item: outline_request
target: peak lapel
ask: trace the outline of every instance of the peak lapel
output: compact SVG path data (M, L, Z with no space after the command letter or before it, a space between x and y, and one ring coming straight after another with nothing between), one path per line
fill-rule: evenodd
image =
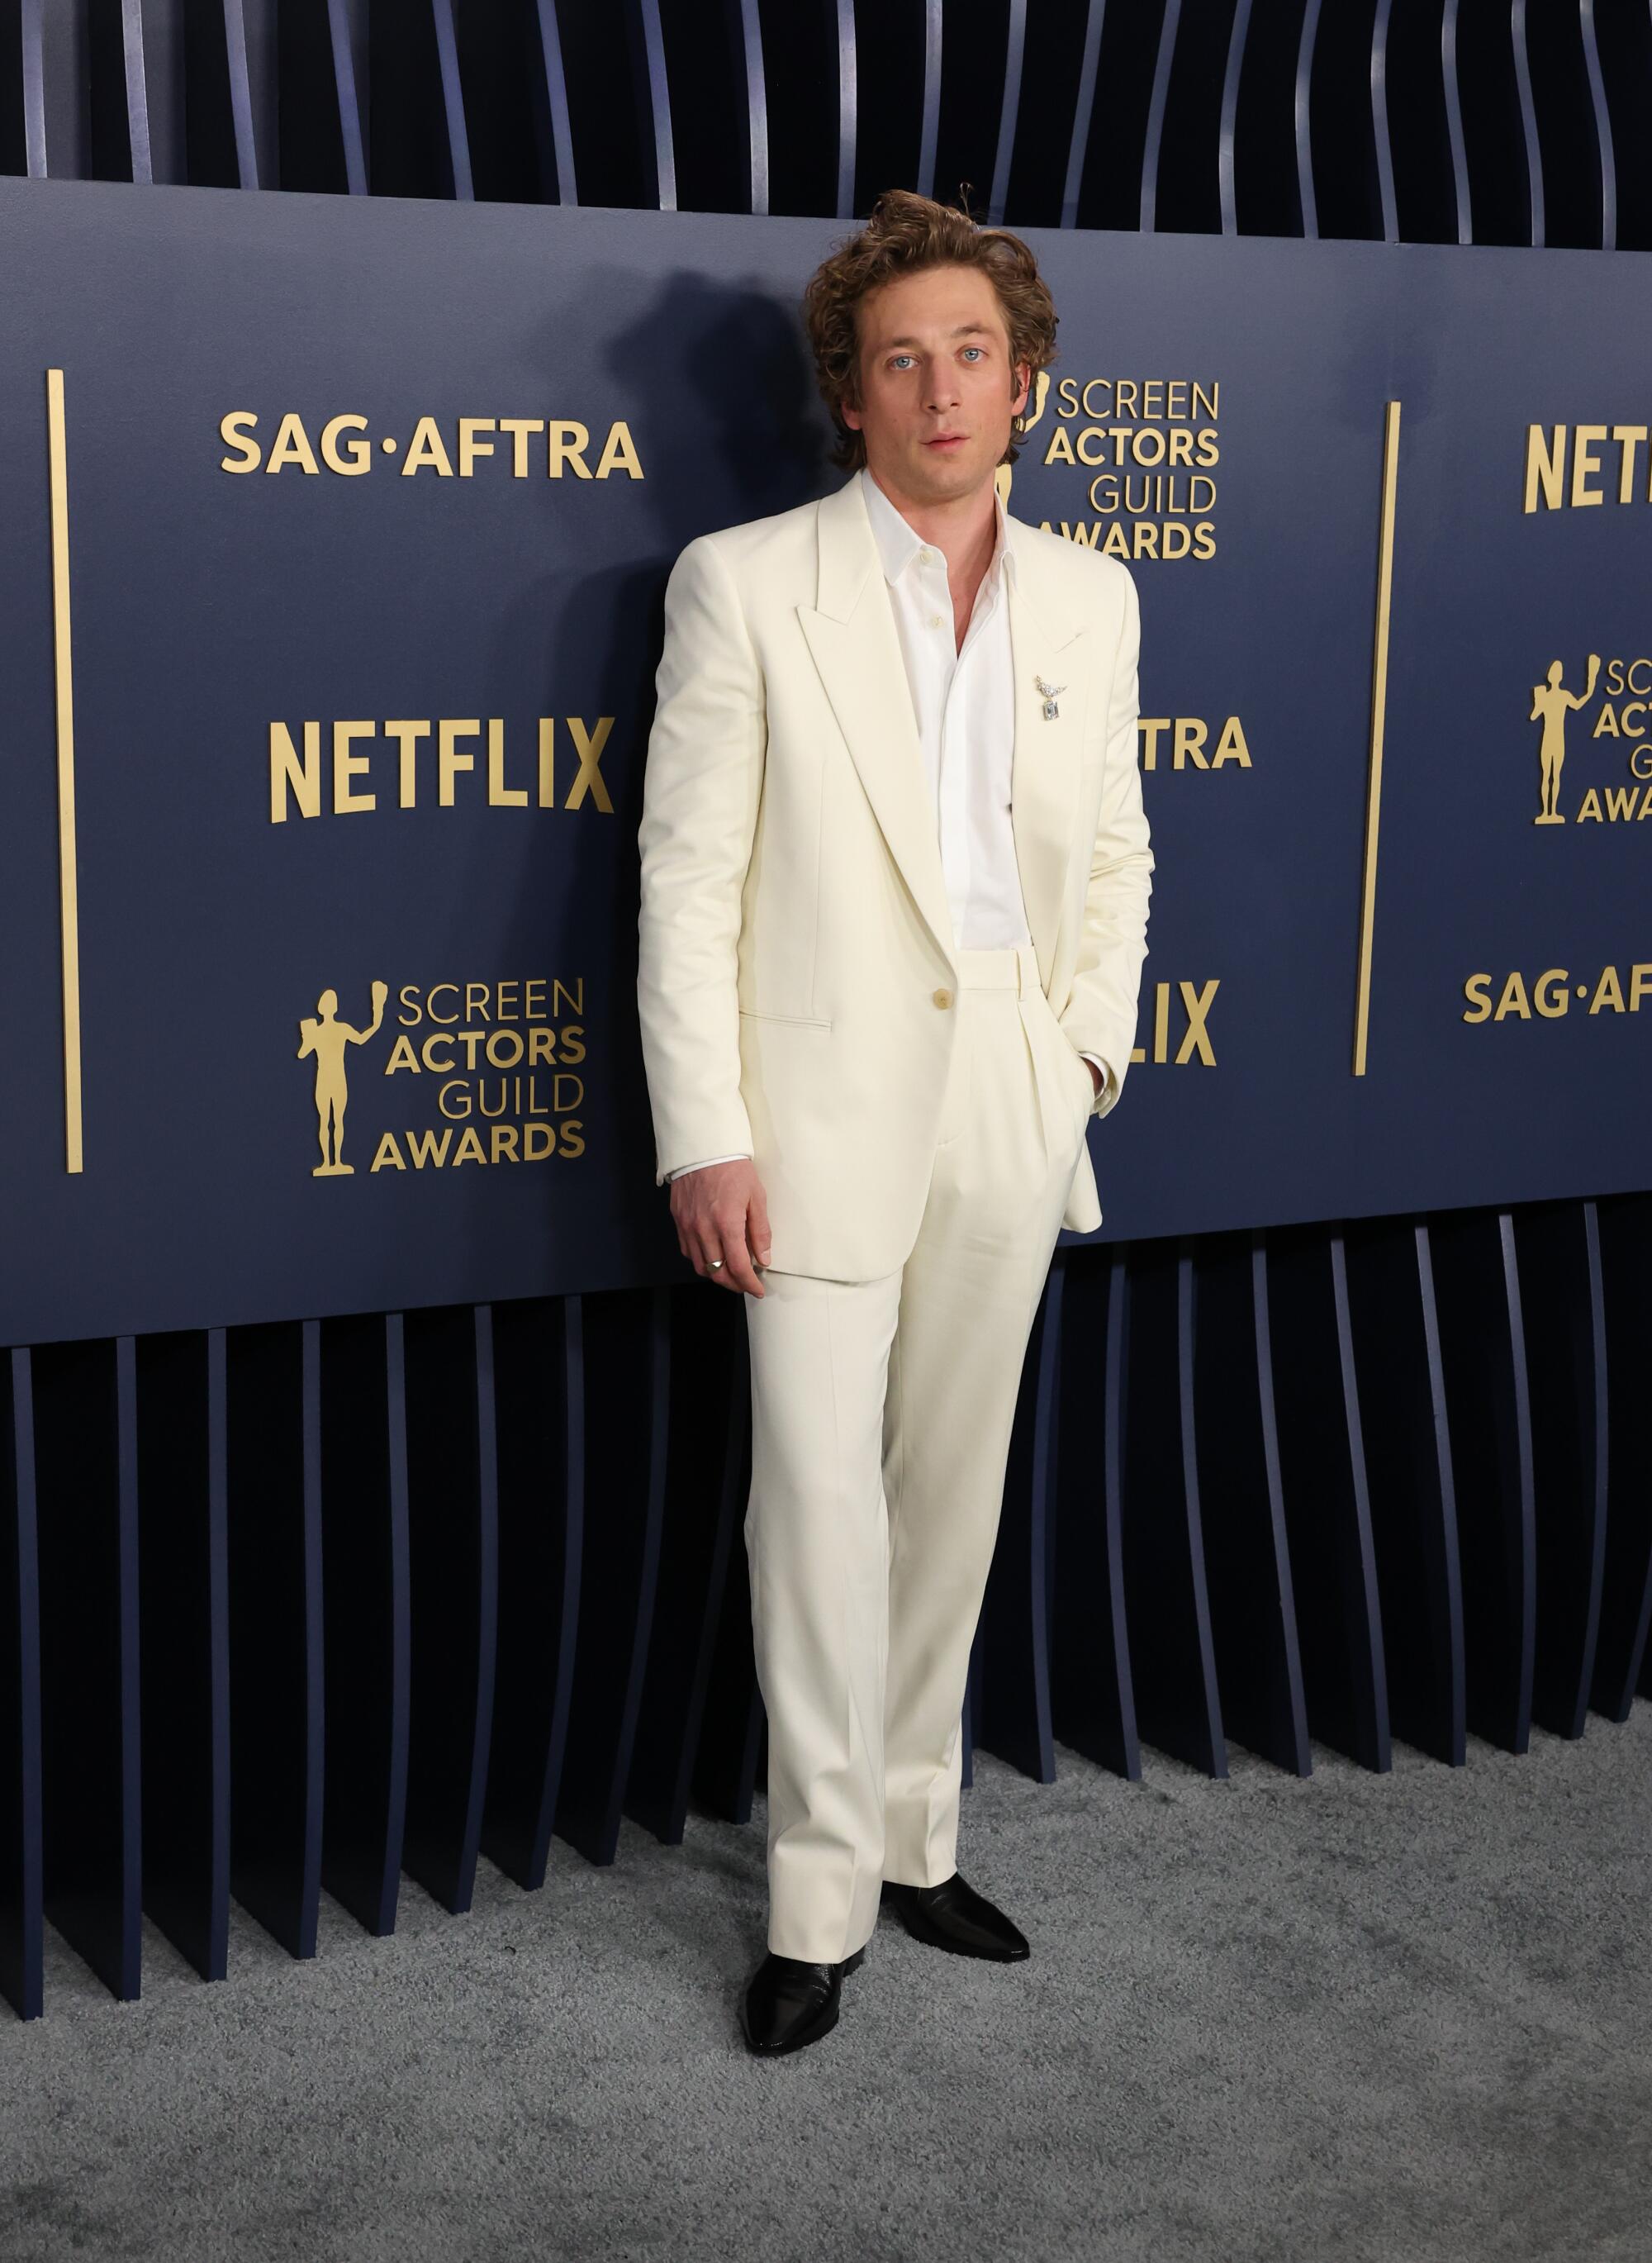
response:
M902 654L870 526L856 481L853 481L817 507L819 555L817 607L797 606L799 622L856 770L898 869L943 956L951 963L955 941L931 792L927 777Z
M1010 581L1009 610L1014 681L1014 736L1012 765L1012 825L1024 903L1042 982L1049 985L1060 920L1065 874L1077 845L1074 834L1092 654L1090 630L1075 614L1035 542L1023 531ZM1056 698L1057 715L1047 719L1037 679L1062 687Z

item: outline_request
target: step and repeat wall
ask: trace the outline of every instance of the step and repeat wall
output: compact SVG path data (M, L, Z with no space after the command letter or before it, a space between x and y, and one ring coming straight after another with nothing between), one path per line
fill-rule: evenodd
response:
M1652 25L1629 8L1427 11L1269 5L822 11L587 0L316 11L54 1L0 37L0 602L4 606L0 1358L0 1998L38 2014L56 1934L121 1999L140 1992L148 1921L207 1979L231 1969L232 1900L298 1957L316 1954L328 1898L373 1934L394 1927L402 1877L463 1911L485 1859L575 1927L552 1846L613 1863L625 1823L675 1843L691 1813L750 1820L764 1770L740 1521L750 1471L743 1312L681 1261L656 1166L634 1011L637 834L665 576L690 537L830 491L826 435L796 312L805 275L891 184L956 199L1035 242L1061 306L1060 348L1008 490L1013 512L1125 560L1142 597L1141 774L1158 866L1127 1103L1090 1132L1107 1224L1056 1253L1030 1341L961 1740L1048 1782L1072 1755L1133 1782L1165 1755L1220 1775L1235 1745L1299 1777L1324 1746L1382 1771L1402 1743L1453 1766L1625 1717L1652 1686L1652 1449L1634 1414L1652 1334L1652 1212L1642 1136L1652 661L1641 565L1652 491L1646 345Z
M796 311L802 280L845 228L832 221L475 206L0 180L10 302L0 347L0 599L6 625L7 821L0 837L8 1060L0 1127L11 1223L0 1286L0 1341L27 1342L641 1284L682 1270L655 1161L634 1013L638 817L666 573L694 533L792 506L836 482ZM1652 1002L1652 629L1646 598L1652 497L1648 315L1605 253L1030 231L1060 307L1059 346L1009 489L1013 513L1127 562L1142 597L1140 766L1158 864L1136 1044L1124 1105L1090 1132L1110 1240L1639 1188Z

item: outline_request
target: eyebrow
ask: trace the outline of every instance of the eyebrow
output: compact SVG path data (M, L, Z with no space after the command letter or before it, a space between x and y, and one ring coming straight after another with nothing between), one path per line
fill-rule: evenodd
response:
M990 337L992 334L989 327L983 323L972 322L957 326L946 335L955 338L971 335ZM922 341L906 336L899 336L884 342L878 350L883 351L917 345Z

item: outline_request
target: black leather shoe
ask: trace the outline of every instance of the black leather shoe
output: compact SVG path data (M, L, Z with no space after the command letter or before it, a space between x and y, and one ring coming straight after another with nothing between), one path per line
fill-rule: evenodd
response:
M840 1963L804 1961L768 1952L750 1979L740 2000L740 2021L749 2049L757 2055L777 2056L819 2040L838 2023L840 1979L862 1963L866 1952L863 1947Z
M956 1871L949 1879L929 1888L885 1880L882 1889L882 1901L893 1905L909 1932L925 1943L957 1953L999 1961L1021 1961L1030 1956L1028 1940L1000 1911L965 1883Z

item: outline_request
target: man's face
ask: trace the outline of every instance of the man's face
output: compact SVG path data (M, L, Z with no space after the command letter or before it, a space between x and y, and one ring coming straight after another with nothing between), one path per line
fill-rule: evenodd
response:
M914 502L939 503L971 492L991 479L1011 439L1011 421L1025 403L1028 372L1024 364L1012 370L1006 323L989 277L977 269L950 263L898 278L867 295L858 308L859 401L843 408L844 422L862 434L869 470L884 487Z

